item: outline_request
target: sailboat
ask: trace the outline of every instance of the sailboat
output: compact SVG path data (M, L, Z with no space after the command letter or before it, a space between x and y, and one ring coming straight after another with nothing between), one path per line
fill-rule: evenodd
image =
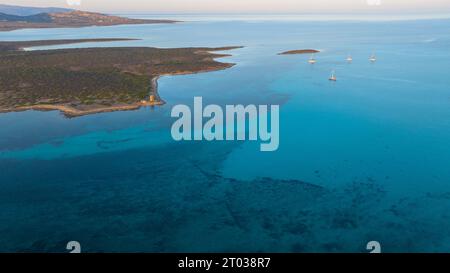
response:
M347 60L348 63L351 63L353 60L352 56L349 54L346 60Z
M371 62L376 62L377 60L375 53L374 55L373 53L369 59Z
M333 70L329 79L331 81L337 81L337 79L335 71Z
M308 61L308 63L313 64L315 64L317 62L315 58L314 59L314 55L313 53Z

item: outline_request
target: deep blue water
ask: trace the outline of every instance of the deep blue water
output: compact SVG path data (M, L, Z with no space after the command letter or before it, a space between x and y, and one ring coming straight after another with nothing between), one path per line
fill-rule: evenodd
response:
M85 251L203 252L207 251L268 252L364 252L367 241L379 240L385 252L447 252L450 248L450 79L447 75L450 67L450 20L356 21L241 20L200 20L172 25L144 25L73 29L22 30L0 33L0 40L19 40L117 37L143 39L139 41L64 46L144 46L167 47L242 45L246 47L228 52L233 55L220 60L238 64L229 70L185 76L163 77L159 82L160 96L169 103L161 108L100 114L70 119L57 112L28 112L0 114L0 233L0 251L65 251L65 244L72 240L80 241ZM261 153L257 142L174 142L170 135L170 109L178 103L192 104L193 96L203 96L204 103L227 104L281 104L280 123L280 150L272 153ZM281 51L313 47L322 50L314 67L306 63L309 56L279 56ZM335 84L327 81L331 70L336 70L338 80ZM372 65L367 59L375 51L379 60ZM344 61L350 52L355 61L351 65Z

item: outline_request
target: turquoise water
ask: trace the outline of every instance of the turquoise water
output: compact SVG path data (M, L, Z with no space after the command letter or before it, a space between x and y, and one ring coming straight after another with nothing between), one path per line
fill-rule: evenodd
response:
M0 233L9 235L0 237L0 251L64 251L67 241L79 240L85 251L207 252L211 251L264 252L364 252L367 241L379 240L385 252L448 252L450 247L450 79L447 75L450 67L450 20L345 21L256 19L213 20L193 17L191 22L169 25L143 25L72 29L23 30L0 33L0 40L15 40L93 38L140 38L140 41L71 45L62 47L111 46L144 46L167 47L242 45L246 47L228 52L233 55L220 60L238 64L229 70L192 75L164 77L159 81L160 94L169 104L159 108L146 108L135 111L107 113L69 119L57 112L28 112L0 114ZM205 104L280 104L280 150L272 153L259 153L259 142L174 142L170 135L170 109L175 104L192 104L193 96L202 96ZM307 65L308 56L279 56L281 51L313 47L322 51L315 66ZM331 70L336 70L338 80L335 84L327 81ZM373 51L379 60L372 65L368 60ZM350 52L355 61L351 65L344 61Z

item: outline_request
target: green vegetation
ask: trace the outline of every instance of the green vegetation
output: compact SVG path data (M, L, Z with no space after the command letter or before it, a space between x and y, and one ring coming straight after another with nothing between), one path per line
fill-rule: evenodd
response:
M187 48L169 49L147 48L98 48L70 49L35 51L16 51L8 50L0 52L0 112L17 110L21 107L29 107L39 105L60 105L83 111L110 106L124 106L137 104L142 100L148 100L152 85L152 80L160 75L185 74L224 69L234 64L220 63L213 59L224 55L214 54L209 51L233 49L234 47L227 48ZM14 47L19 48L23 46L24 42L13 43L9 42L8 48Z
M13 15L2 13L0 13L0 21L16 22L37 23L51 23L52 19L50 15L46 13L36 14L37 15L21 16Z

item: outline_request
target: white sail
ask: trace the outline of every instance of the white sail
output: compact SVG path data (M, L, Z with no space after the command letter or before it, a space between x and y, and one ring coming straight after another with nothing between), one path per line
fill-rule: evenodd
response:
M333 70L329 79L331 81L337 81L337 79L335 71Z

